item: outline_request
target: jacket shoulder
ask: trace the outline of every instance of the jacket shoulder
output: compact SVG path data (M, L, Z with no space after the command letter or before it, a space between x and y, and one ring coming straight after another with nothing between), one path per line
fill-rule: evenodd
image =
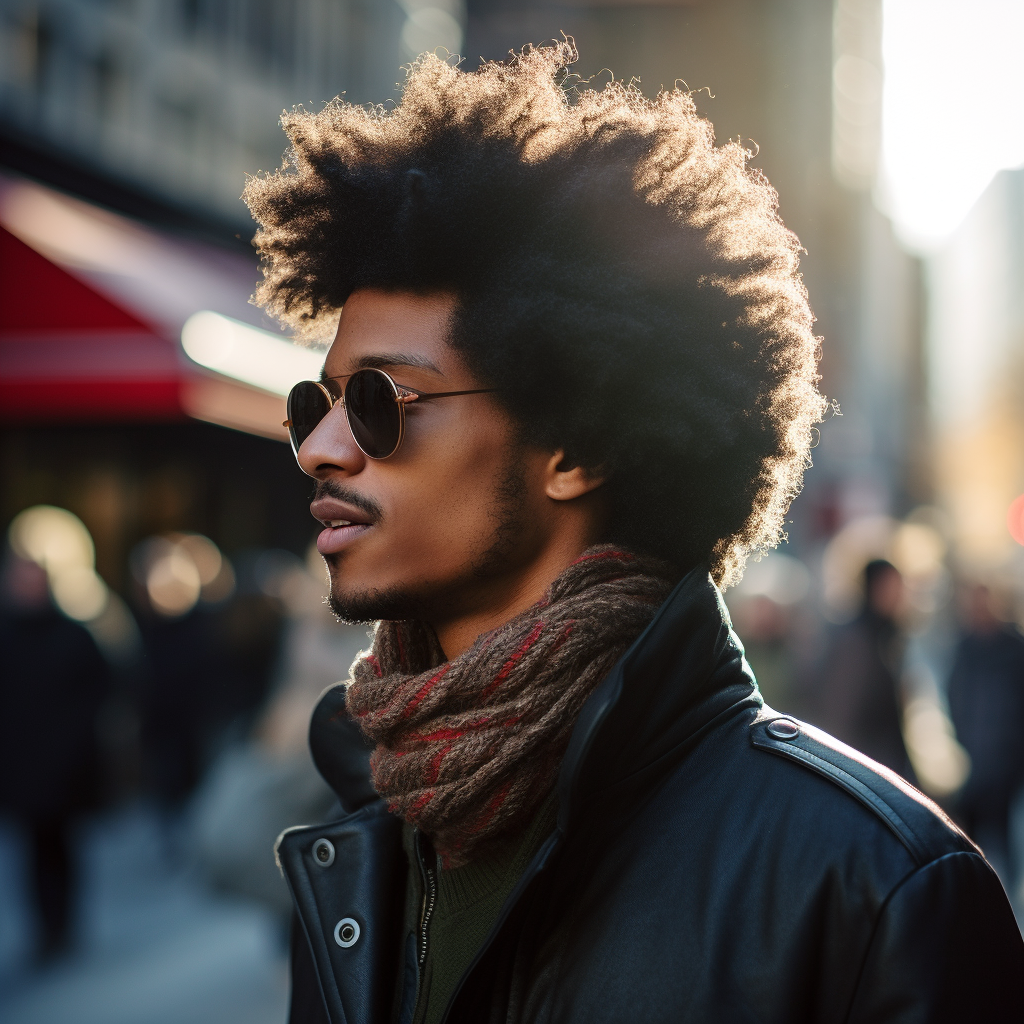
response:
M866 807L892 832L919 866L955 852L980 852L971 841L936 804L893 771L875 762L816 727L787 716L781 716L766 706L749 725L750 743L757 749L789 760L824 778Z

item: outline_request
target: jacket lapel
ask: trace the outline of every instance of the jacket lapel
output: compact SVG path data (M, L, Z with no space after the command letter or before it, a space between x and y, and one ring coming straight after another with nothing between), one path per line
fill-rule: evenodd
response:
M387 1020L390 1015L405 890L406 861L401 845L401 820L388 812L380 800L334 823L292 828L281 834L274 850L289 887L314 960L330 1024L376 1024Z

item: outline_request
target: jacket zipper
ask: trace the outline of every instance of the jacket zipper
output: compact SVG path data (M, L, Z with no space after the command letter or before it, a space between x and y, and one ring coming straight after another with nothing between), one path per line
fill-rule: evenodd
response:
M416 847L423 884L424 891L420 921L417 963L421 971L425 964L427 953L429 924L435 907L437 892L437 884L435 868L426 865L423 854L421 836L417 832L416 841Z

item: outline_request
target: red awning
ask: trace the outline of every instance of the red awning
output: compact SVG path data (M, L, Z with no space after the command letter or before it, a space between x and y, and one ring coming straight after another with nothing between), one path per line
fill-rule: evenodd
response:
M254 257L160 232L26 180L0 175L0 422L145 421L196 418L286 441L284 398L199 367L185 356L179 343L183 324L196 312L207 309L260 327L260 315L248 302L258 274Z
M168 420L186 417L180 398L182 371L174 343L126 309L120 307L0 227L0 417L11 422L95 419Z

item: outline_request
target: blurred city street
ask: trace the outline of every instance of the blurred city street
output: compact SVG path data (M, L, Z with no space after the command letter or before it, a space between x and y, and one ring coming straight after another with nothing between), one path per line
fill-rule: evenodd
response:
M0 1020L7 1024L231 1024L278 1024L285 1019L287 991L286 941L278 918L266 909L247 901L212 896L192 869L167 863L156 815L151 809L136 804L85 825L79 849L83 878L75 945L69 954L39 969L30 970L29 921L24 899L24 853L13 829L6 822L0 833Z
M464 69L570 34L581 56L563 86L621 80L651 97L676 83L713 124L716 145L738 140L748 165L778 190L778 215L800 240L800 268L820 338L820 389L830 403L777 551L752 554L743 579L724 598L767 705L824 729L916 785L984 848L1024 925L1024 85L1019 51L1024 22L1021 0L655 0L122 0L0 0L0 1024L283 1024L287 1016L289 893L273 861L273 839L288 826L327 820L338 804L309 754L309 716L325 688L342 680L369 639L366 627L341 624L325 604L325 569L309 504L312 489L287 443L292 386L319 379L336 316L319 339L294 338L249 299L261 277L249 211L240 197L248 179L282 166L281 112L331 103L393 104L404 67L425 51L465 54Z

